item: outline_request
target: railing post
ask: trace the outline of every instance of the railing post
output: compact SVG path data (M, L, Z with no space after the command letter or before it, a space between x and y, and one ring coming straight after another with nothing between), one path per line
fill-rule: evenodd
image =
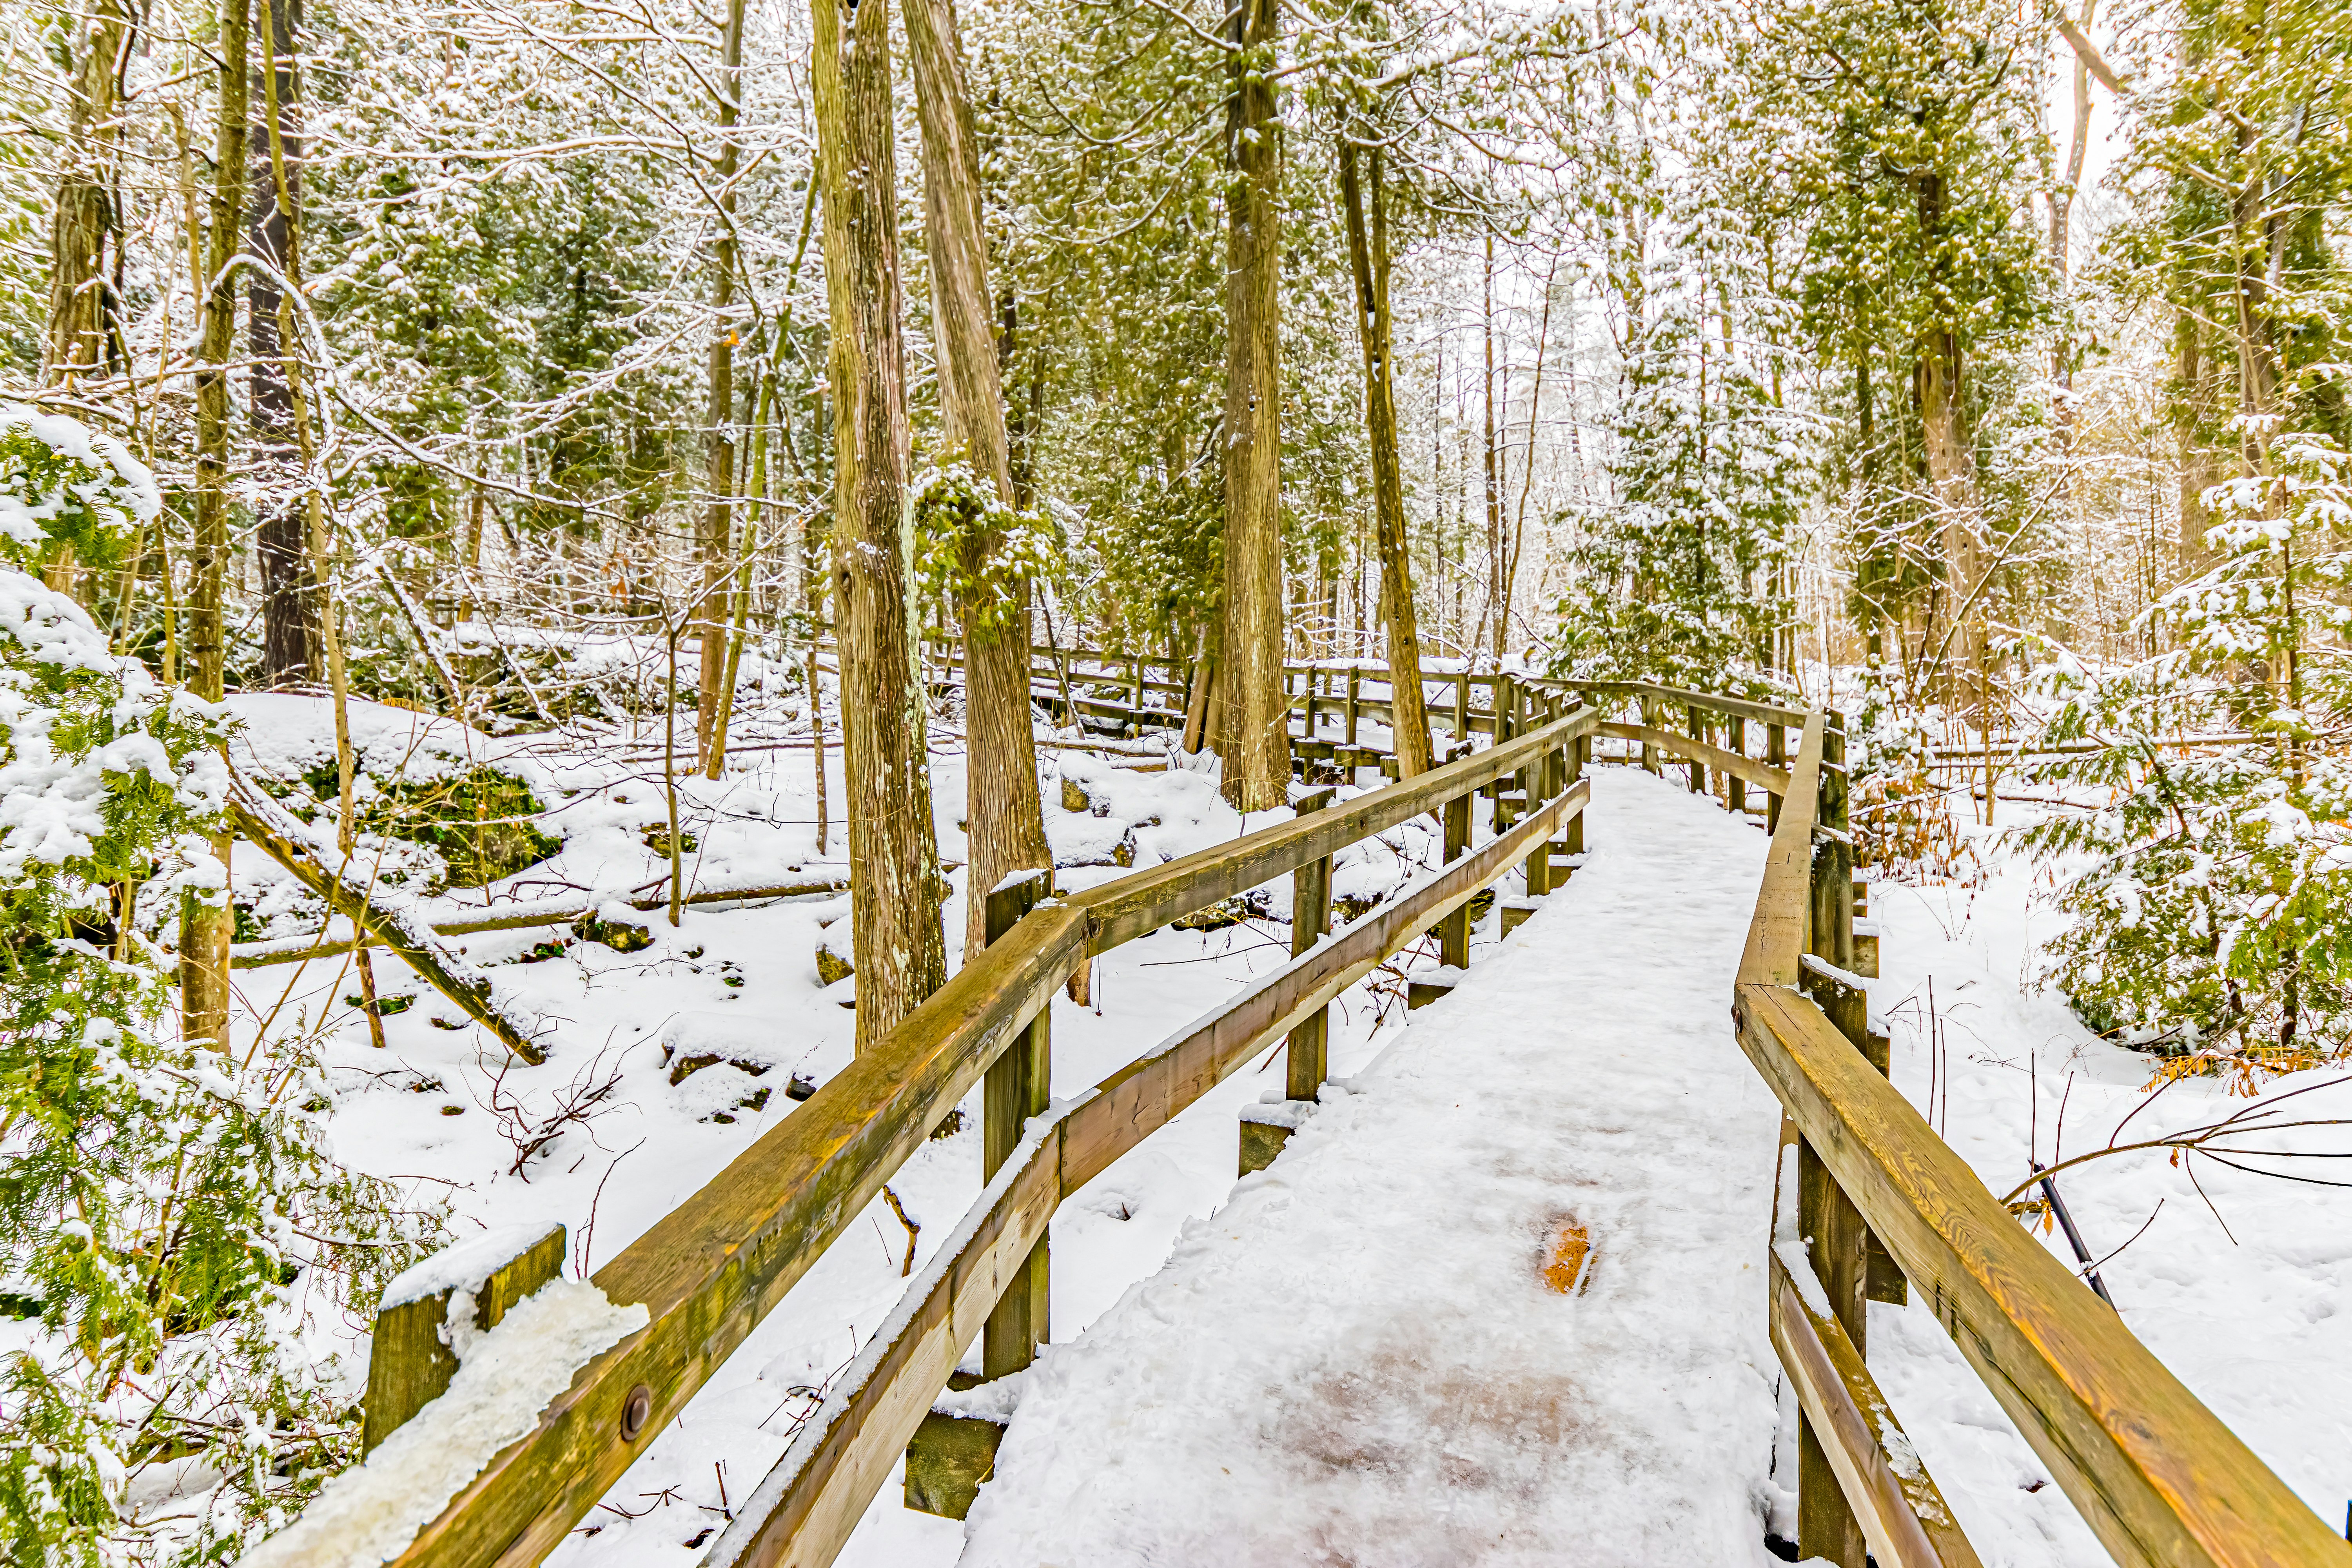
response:
M459 1366L444 1332L453 1299L463 1296L476 1330L488 1331L517 1304L559 1275L565 1257L566 1231L561 1224L551 1224L534 1234L525 1226L493 1230L444 1250L391 1282L376 1316L363 1408L362 1457L447 1389Z
M1332 861L1328 855L1297 868L1292 876L1293 956L1304 955L1330 928ZM1328 1005L1293 1027L1287 1037L1286 1097L1293 1100L1315 1100L1327 1071ZM1300 816L1327 808L1331 803L1335 792L1327 788L1301 798L1295 806Z
M1351 664L1349 669L1345 702L1345 744L1351 749L1357 745L1360 699L1361 669L1360 666ZM1353 780L1352 767L1349 773L1349 782Z
M1799 1218L1809 1260L1835 1315L1860 1354L1866 1354L1867 1233L1861 1215L1808 1141L1800 1152ZM1846 1568L1864 1568L1867 1552L1861 1530L1819 1437L1800 1419L1798 1551L1801 1558L1820 1557ZM1851 854L1837 837L1820 835L1810 856L1810 952L1843 969L1851 958ZM1842 834L1845 814L1843 718L1825 713L1816 822Z
M1469 960L1470 912L1466 903L1439 921L1441 963L1457 969L1466 969ZM1449 864L1467 853L1471 831L1471 794L1464 793L1448 801L1444 808L1444 861Z
M1466 742L1469 738L1468 718L1470 677L1466 668L1454 677L1454 743L1458 746Z
M1050 1097L1049 1006L1042 1007L1019 1037L1011 1042L986 1072L983 1088L983 1181L992 1178L1018 1146L1027 1120L1046 1110ZM1049 1275L1048 1238L1042 1236L985 1321L982 1347L982 1378L992 1380L1027 1367L1048 1335L1047 1292ZM990 944L1003 938L1052 888L1050 872L1040 868L1010 879L986 895L985 932Z
M1590 760L1594 734L1589 731L1573 741L1566 752L1562 786L1563 790L1575 784L1582 775L1584 766ZM1582 854L1585 848L1585 812L1580 811L1566 825L1563 838L1564 852L1571 857Z
M1645 695L1637 699L1637 711L1641 725L1646 729L1657 729L1656 720L1659 716L1654 700ZM1641 742L1640 755L1640 765L1655 776L1662 775L1655 745L1646 738Z
M1789 763L1786 750L1786 727L1778 723L1767 724L1767 763L1775 768L1785 769ZM1767 833L1776 832L1783 801L1782 794L1768 790L1767 811Z
M1819 821L1835 835L1821 846L1830 864L1818 868L1822 894L1817 925L1828 945L1815 947L1820 955L1842 968L1852 970L1853 963L1852 892L1853 860L1848 831L1848 796L1843 716L1832 710L1824 716Z
M1532 786L1527 797L1527 807L1532 814L1540 800L1549 800L1564 789L1563 748L1544 752L1530 771ZM1550 891L1552 842L1548 838L1538 842L1524 862L1524 884L1528 898L1539 898ZM1535 721L1538 726L1549 726L1559 717L1559 698L1547 695L1538 701Z
M1726 808L1737 815L1746 815L1748 784L1745 778L1735 773L1725 775ZM1728 749L1743 757L1747 756L1746 746L1746 721L1744 717L1735 716L1728 721Z
M1694 754L1689 763L1689 793L1707 794L1707 771L1706 765ZM1694 742L1703 742L1707 739L1706 727L1700 710L1696 705L1689 705L1686 709L1689 735Z

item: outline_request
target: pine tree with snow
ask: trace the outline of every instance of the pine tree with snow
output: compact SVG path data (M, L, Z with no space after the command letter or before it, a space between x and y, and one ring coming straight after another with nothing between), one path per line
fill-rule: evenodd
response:
M2208 532L2216 563L2149 611L2179 646L2121 670L2096 670L2062 655L2042 674L2055 706L2042 740L2094 748L2042 765L2040 781L2107 793L2101 809L2062 815L2022 832L2029 850L2069 873L2057 900L2074 922L2049 943L2053 977L2089 1024L2127 1044L2242 1073L2291 1069L2352 1050L2352 676L2340 653L2352 616L2352 463L2335 440L2305 432L2266 443L2277 476L2218 486L2204 499L2223 519ZM2165 742L2200 734L2252 737L2185 753Z
M155 942L186 900L222 899L212 847L225 795L224 714L117 654L83 608L25 570L68 543L98 560L161 506L153 479L118 443L69 419L0 408L0 1272L12 1312L38 1319L38 1331L0 1362L0 1552L14 1563L213 1562L356 1455L348 1368L321 1352L329 1324L370 1305L380 1285L438 1234L438 1212L412 1212L388 1186L337 1166L324 1128L333 1095L299 1042L258 1040L234 1053L178 1037L171 1013L172 959ZM213 1480L155 1523L127 1501L142 1473L193 1458Z

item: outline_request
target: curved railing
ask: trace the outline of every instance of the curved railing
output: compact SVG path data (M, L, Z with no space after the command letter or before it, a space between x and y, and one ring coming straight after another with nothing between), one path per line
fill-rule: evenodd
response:
M1887 1041L1873 1035L1853 955L1852 844L1846 830L1843 721L1835 712L1776 710L1706 694L1656 687L1584 686L1594 696L1682 707L1694 721L1691 734L1604 722L1599 728L1717 768L1743 772L1749 763L1703 739L1701 714L1794 727L1797 733L1732 1006L1740 1045L1785 1110L1771 1267L1770 1332L1801 1403L1798 1555L1862 1568L1866 1554L1883 1568L1973 1568L1979 1560L1867 1372L1864 1301L1917 1291L2116 1562L2156 1568L2352 1563L2352 1546L2335 1534L2126 1329L2114 1310L2032 1239L1886 1078Z

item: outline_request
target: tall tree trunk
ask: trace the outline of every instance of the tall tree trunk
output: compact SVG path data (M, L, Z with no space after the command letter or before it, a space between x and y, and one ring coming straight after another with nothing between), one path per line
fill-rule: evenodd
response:
M108 345L113 304L101 269L107 235L115 227L112 192L120 142L121 68L131 37L124 0L92 0L74 59L68 143L63 151L53 227L49 307L43 349L43 383L53 386L100 373L111 358Z
M1937 641L1953 710L1973 718L1984 712L1984 607L1979 588L1983 567L1971 441L1967 423L1964 350L1957 331L1941 324L1930 327L1918 344L1914 381L1931 497L1940 534L1943 559L1946 635ZM1942 239L1948 196L1941 175L1929 171L1916 176L1914 188L1924 256L1932 262Z
M247 275L247 326L251 353L249 395L256 458L271 483L258 508L256 544L262 584L263 679L273 687L313 679L319 672L320 630L315 584L306 560L307 526L304 504L289 483L297 466L292 401L280 339L280 289L275 279L257 272ZM268 59L274 62L274 84L263 83L265 113L273 84L288 200L298 206L301 200L299 119L296 109L295 37L300 24L299 0L257 0L269 33ZM269 155L253 157L247 215L249 247L283 272L289 263L289 214L279 207L278 173Z
M1006 506L1015 502L999 345L993 339L978 151L952 0L906 0L904 17L923 142L929 249L939 382L947 456L961 458ZM988 580L1000 536L989 530L965 542L962 575L972 587L961 603L967 689L967 956L986 945L986 894L1013 872L1051 867L1038 784L1029 692L1030 586L1024 580L1010 587L1013 604L1003 606ZM1015 316L1007 296L1003 350L1009 352Z
M1943 558L1946 634L1941 639L1944 671L1951 683L1956 710L1975 716L1982 708L1983 606L1979 586L1983 569L1970 449L1963 403L1965 390L1962 352L1955 332L1934 330L1922 346L1915 376L1930 487L1940 531Z
M2203 327L2193 311L2183 308L2177 312L2176 331L2177 373L2181 385L2174 414L2179 470L2179 569L2185 577L2201 573L2207 559L2206 532L2212 521L2203 499L2206 491L2219 481L2217 464L2200 428L2209 405L2203 350Z
M1244 812L1266 810L1286 803L1289 779L1288 706L1282 681L1283 586L1280 516L1278 123L1271 73L1278 20L1276 0L1244 0L1235 16L1228 131L1232 178L1228 192L1227 357L1223 475L1225 501L1221 664L1224 697L1219 737L1224 797Z
M1507 647L1507 632L1499 615L1503 572L1503 492L1495 390L1496 368L1493 287L1493 237L1486 236L1483 275L1482 329L1484 350L1483 406L1484 410L1484 469L1486 542L1489 572L1487 605L1480 618L1493 617L1492 651L1498 669Z
M195 291L204 303L195 384L196 445L188 625L190 687L197 697L217 701L225 695L226 637L223 607L228 552L226 473L229 435L228 364L233 344L236 295L226 274L238 245L247 173L249 0L222 0L215 49L220 67L215 175L211 195L205 276L195 280ZM181 938L183 1034L227 1048L232 912L226 900L217 908L196 902L192 894L184 909ZM227 887L232 836L225 829L215 845L225 894Z
M727 632L734 595L743 590L736 581L731 531L735 497L734 396L732 353L737 330L732 312L738 247L734 226L734 184L740 156L735 130L739 118L745 0L730 0L723 41L717 119L722 142L712 175L720 217L711 253L714 321L708 359L708 500L701 531L702 593L696 621L699 648L697 707L697 752L707 777L719 779L724 772L723 734L717 721L723 702L721 685L728 673Z
M915 678L913 607L908 590L913 540L907 495L909 437L905 399L887 0L867 0L845 15L836 0L812 0L813 58L830 326L829 380L835 404L835 543L833 563L853 894L854 958L858 978L856 1037L861 1050L878 1040L945 980L945 959L922 694Z
M1399 454L1393 380L1389 259L1381 151L1370 152L1370 208L1368 223L1357 147L1343 141L1339 150L1339 170L1357 300L1357 316L1365 363L1367 437L1370 451L1381 570L1381 608L1388 637L1392 694L1394 750L1402 777L1413 777L1433 765L1431 733L1422 694L1420 642L1416 623Z

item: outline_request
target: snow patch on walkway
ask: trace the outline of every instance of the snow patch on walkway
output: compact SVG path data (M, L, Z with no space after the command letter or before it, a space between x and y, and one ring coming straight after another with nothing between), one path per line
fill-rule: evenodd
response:
M1422 1012L1377 1064L1307 1121L1274 1168L1242 1182L1223 1211L1189 1227L1166 1266L1038 1365L968 1525L964 1563L980 1568L1163 1563L1761 1563L1777 1404L1763 1282L1778 1109L1737 1047L1727 1019L1733 978L1765 852L1763 834L1643 773L1608 768L1597 773L1587 866L1452 996ZM1593 1251L1579 1294L1557 1294L1542 1279L1550 1240L1570 1218L1588 1228Z

